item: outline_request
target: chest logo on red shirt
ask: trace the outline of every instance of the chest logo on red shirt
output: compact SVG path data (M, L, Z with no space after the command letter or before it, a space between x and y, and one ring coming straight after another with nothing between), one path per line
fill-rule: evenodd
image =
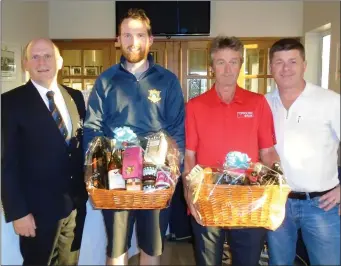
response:
M253 118L254 115L253 112L237 112L237 118Z
M150 89L152 90L148 90L149 94L148 98L151 102L156 103L160 101L161 100L160 93L162 92L155 89Z

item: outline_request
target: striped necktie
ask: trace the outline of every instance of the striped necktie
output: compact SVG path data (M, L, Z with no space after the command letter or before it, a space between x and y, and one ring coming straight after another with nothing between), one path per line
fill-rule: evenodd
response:
M48 98L49 108L52 115L62 135L67 143L69 142L68 130L67 129L64 121L54 101L54 94L56 94L52 91L48 91L46 94L47 98Z

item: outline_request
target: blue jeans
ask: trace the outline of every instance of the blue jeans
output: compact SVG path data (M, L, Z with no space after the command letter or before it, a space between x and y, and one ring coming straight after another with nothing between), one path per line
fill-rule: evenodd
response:
M286 206L286 211L285 218L281 226L276 231L268 231L268 240L270 265L293 265L296 253L297 231L301 228L303 240L307 249L311 265L340 265L340 217L338 214L339 205L328 211L319 208L319 197L305 200L293 199L288 199Z
M267 230L264 228L254 228L232 229L225 229L218 227L206 227L199 225L191 215L192 225L193 229L195 258L197 266L206 266L210 265L219 266L223 265L222 259L223 257L223 248L226 234L228 234L228 241L232 258L232 266L258 266L262 249L263 249Z

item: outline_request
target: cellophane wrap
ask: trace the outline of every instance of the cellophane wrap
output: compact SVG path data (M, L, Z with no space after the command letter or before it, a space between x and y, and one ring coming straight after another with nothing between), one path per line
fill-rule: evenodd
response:
M284 219L285 213L285 205L290 189L286 182L280 163L274 163L270 168L259 162L252 162L247 154L236 151L232 151L227 154L223 165L219 168L196 165L186 177L189 193L188 198L193 205L202 225L209 226L215 226L235 228L263 227L271 230L275 230L280 226Z
M85 178L86 186L94 205L98 208L109 209L150 209L168 207L180 175L180 153L177 144L166 132L162 130L141 136L137 136L129 127L121 127L114 130L113 137L109 138L104 136L96 137L89 144L85 157ZM115 166L119 165L116 170L115 175L110 174L113 153L116 157ZM119 180L114 181L113 176L117 179L120 176ZM168 201L165 207L162 202ZM169 199L164 196L169 194ZM95 197L98 197L97 204ZM116 186L119 182L120 187Z

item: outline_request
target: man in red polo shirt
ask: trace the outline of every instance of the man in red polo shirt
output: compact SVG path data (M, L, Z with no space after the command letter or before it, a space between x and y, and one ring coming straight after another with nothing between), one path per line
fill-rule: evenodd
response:
M217 80L209 91L189 101L186 107L186 120L185 124L186 134L186 144L184 176L197 164L208 166L222 166L227 153L231 151L238 151L248 154L253 163L259 161L271 167L274 162L278 162L279 158L274 148L276 142L272 114L269 106L264 96L240 88L237 84L238 77L243 61L243 45L237 38L217 37L212 42L210 54L211 58L211 66ZM192 215L196 263L198 265L222 265L223 246L226 232L229 234L229 243L232 256L232 265L244 266L254 266L258 264L266 235L266 228L251 228L226 230L218 227L205 227L200 224L200 220L193 206L187 199L188 191L184 191L187 203ZM187 188L184 177L185 186Z

